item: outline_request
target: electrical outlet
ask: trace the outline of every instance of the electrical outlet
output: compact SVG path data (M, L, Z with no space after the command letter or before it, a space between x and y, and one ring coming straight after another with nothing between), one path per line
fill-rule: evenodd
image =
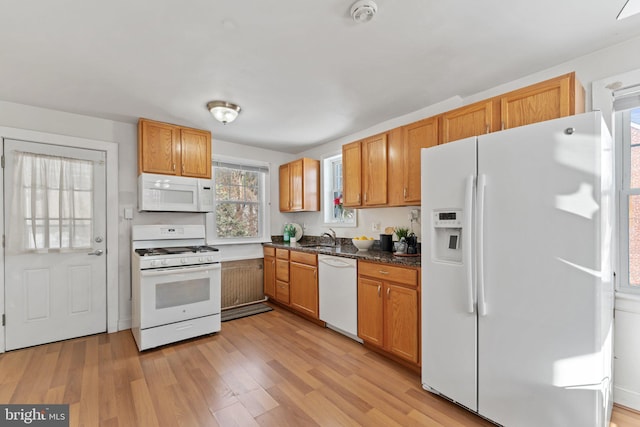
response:
M373 222L371 226L371 230L375 232L379 232L381 227L381 223L379 222Z
M410 212L410 218L408 218L412 221L419 221L420 217L420 210L418 209L412 209Z

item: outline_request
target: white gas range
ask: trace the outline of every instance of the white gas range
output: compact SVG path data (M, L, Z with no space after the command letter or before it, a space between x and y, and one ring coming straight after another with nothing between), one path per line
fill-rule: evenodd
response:
M140 351L166 344L219 331L221 327L220 313L221 309L221 255L217 248L206 246L204 225L139 225L132 228L132 332Z

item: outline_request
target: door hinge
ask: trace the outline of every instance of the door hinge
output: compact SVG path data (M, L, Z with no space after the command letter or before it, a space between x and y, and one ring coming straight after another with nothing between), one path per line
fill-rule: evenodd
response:
M2 238L2 247L5 248L5 236L3 233Z
M5 326L5 314L2 314L2 326Z
M5 166L5 157L3 154L0 158L0 163L2 168L6 167Z

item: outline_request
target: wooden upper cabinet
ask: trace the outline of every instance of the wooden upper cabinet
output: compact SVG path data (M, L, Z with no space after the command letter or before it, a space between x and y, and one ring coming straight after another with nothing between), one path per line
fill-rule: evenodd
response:
M207 131L182 127L174 125L140 118L138 126L138 172L203 178L211 179L211 133Z
M211 137L210 132L181 128L181 151L182 175L185 176L203 178L211 178Z
M279 171L279 206L281 212L320 211L320 161L308 158L303 158L280 166Z
M438 117L432 117L402 127L394 129L389 132L388 156L388 206L419 205L421 200L421 149L437 145L439 134L439 122Z
M496 99L490 99L469 105L447 112L442 115L442 143L444 143L495 131L499 129L499 115L496 110L499 110L499 101Z
M149 121L140 119L138 129L138 153L139 173L143 172L172 175L179 175L179 171L176 167L180 157L180 129L176 126L164 123Z
M584 112L585 105L584 100L584 89L576 78L574 73L570 73L514 91L500 96L501 107L501 124L503 129L507 129L576 114Z
M362 179L364 196L362 206L370 206L385 205L387 201L387 133L365 139L361 142L362 146Z
M279 208L281 212L285 212L290 210L291 206L290 189L290 183L289 179L290 173L290 164L284 164L279 167Z
M346 207L357 207L361 206L362 194L362 170L361 165L362 153L360 141L342 145L342 160L343 182L343 205Z

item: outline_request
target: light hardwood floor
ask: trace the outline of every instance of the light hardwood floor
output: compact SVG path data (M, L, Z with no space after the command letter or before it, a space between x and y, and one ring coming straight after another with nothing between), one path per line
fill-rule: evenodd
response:
M421 389L419 376L368 350L347 338L311 323L278 308L271 312L223 323L222 333L139 353L129 331L86 337L0 354L0 403L69 403L71 426L299 426L491 426L488 422L456 406ZM615 408L611 427L640 426L640 415L622 408Z

